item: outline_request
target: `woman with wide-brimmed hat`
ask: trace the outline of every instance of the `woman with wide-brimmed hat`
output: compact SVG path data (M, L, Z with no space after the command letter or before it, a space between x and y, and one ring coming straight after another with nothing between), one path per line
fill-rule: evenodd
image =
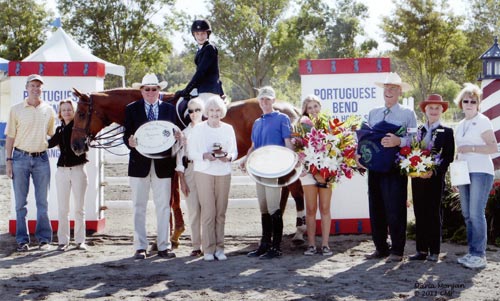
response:
M440 94L431 94L425 100L420 103L420 108L425 115L425 123L418 128L417 138L434 155L438 154L441 161L434 170L429 171L418 177L412 178L412 191L416 228L416 254L409 256L409 260L419 260L438 261L440 250L442 219L441 201L442 201L445 184L445 176L448 169L449 165L453 160L455 150L454 145L453 130L442 125L441 118L442 114L448 109L448 102L443 100Z

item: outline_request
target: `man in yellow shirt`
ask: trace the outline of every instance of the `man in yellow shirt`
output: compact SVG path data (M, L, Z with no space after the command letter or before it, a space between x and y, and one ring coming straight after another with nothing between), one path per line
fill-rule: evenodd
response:
M37 214L37 220L35 234L40 250L49 250L52 239L52 230L48 214L48 202L47 198L50 180L50 166L46 150L48 146L47 136L53 136L55 129L55 113L51 106L41 100L43 80L41 76L36 73L27 77L26 88L28 97L22 102L12 106L10 113L6 131L6 175L13 180L16 214L16 233L17 251L21 252L29 250L30 239L27 226L27 198L31 176L34 185Z

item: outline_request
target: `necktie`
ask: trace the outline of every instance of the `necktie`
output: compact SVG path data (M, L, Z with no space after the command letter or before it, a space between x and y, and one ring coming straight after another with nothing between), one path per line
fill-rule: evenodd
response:
M385 120L386 116L391 112L389 108L386 108L383 112L384 116L383 120Z
M148 121L155 120L155 117L153 109L153 105L151 103L149 106L148 117Z

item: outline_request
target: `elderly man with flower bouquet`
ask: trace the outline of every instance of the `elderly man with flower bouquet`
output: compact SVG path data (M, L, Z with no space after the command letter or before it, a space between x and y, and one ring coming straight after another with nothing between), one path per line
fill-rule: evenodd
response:
M441 115L448 109L448 102L444 101L440 95L434 93L420 103L420 108L425 114L425 123L418 128L418 132L410 146L404 147L400 150L399 161L401 172L411 177L412 193L416 227L416 254L409 256L409 260L419 260L438 261L440 250L442 219L441 203L445 185L445 176L450 163L454 160L455 144L452 129L441 124Z
M401 174L399 169L395 162L395 158L400 148L407 145L417 128L416 116L413 111L400 105L398 101L403 92L409 90L410 86L402 81L396 73L390 73L384 82L376 82L375 84L383 88L384 106L373 109L369 112L367 123L358 133L358 159L360 164L368 168L368 180L369 210L372 235L376 250L371 254L367 255L366 259L379 259L387 257L387 262L397 262L402 261L406 239L406 230L407 210L406 206L408 177ZM391 247L387 241L389 232L391 239Z

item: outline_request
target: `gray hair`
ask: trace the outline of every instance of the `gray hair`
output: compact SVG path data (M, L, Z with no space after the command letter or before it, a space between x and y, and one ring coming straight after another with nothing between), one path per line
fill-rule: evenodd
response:
M206 100L204 112L204 116L208 116L208 112L210 108L214 107L221 110L221 115L222 113L221 119L225 117L227 112L227 108L224 102L220 96L212 96Z

